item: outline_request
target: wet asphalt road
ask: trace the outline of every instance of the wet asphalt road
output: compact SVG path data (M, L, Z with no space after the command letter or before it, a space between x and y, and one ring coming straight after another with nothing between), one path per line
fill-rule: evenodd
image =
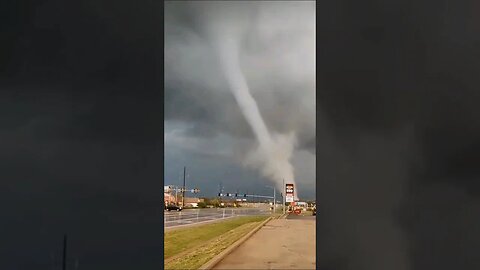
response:
M176 211L164 211L164 228L171 228L181 226L200 224L207 222L212 221L239 216L269 215L272 213L268 208L218 208L216 209L186 209L178 212Z

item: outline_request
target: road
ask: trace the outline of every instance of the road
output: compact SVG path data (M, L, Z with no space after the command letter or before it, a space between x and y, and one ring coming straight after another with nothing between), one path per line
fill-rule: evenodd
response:
M288 215L286 218L286 219L293 220L297 220L301 219L306 220L315 220L316 218L316 216L313 216L311 211L302 211L300 215L299 213L298 215L293 213Z
M228 255L218 264L213 269L316 269L315 232L315 216L298 216L293 214L284 219L275 219L270 221L250 238Z
M170 228L181 227L189 225L195 225L222 219L235 217L238 216L268 215L272 212L266 207L260 207L258 208L229 208L207 209L186 209L180 212L174 211L169 212L165 211L164 214L164 225L165 229Z

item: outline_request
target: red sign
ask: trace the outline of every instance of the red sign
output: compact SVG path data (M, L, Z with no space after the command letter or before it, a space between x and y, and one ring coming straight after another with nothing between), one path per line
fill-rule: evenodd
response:
M294 185L292 184L286 184L286 194L293 194L294 192Z
M286 184L285 188L286 190L285 189L286 197L285 195L286 199L286 202L293 202L294 200L294 185L292 184Z

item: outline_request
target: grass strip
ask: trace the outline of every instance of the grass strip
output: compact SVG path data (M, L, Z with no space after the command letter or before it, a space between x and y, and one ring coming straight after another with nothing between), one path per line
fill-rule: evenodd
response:
M177 254L194 247L219 236L237 227L247 223L264 220L266 217L251 216L247 217L239 217L220 222L179 229L164 233L164 259L167 259Z
M197 269L204 264L210 260L215 256L227 248L236 241L249 232L259 224L259 222L252 222L250 223L244 224L232 230L209 242L204 245L199 249L193 250L184 256L173 260L169 262L165 265L165 269Z
M220 223L210 224L188 229L169 232L165 233L165 259L174 256L173 250L177 250L178 252L182 252L183 256L173 258L167 261L165 265L165 269L197 269L250 231L262 221L269 217L263 216L257 217L242 217ZM167 256L167 251L169 255Z

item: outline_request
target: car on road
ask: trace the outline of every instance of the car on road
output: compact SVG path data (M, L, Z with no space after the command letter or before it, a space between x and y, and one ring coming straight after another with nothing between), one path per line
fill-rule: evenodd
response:
M165 209L168 211L181 211L182 209L182 207L175 205L171 204L173 205L167 205Z

